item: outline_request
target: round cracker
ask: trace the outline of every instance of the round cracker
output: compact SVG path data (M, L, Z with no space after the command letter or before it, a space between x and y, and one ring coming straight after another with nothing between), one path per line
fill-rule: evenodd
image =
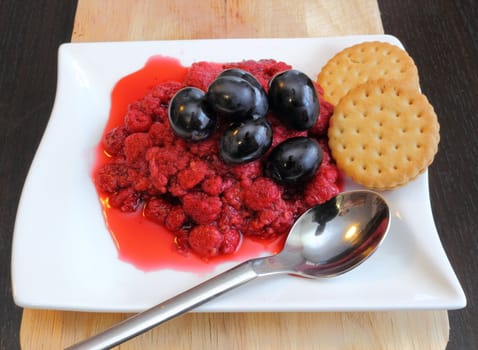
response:
M371 80L387 79L402 80L411 86L418 89L419 85L418 71L413 59L409 56L407 52L396 46L385 42L374 41L360 43L342 50L329 60L318 75L317 81L324 90L324 98L328 101L335 105L339 102L342 97L353 87Z
M331 152L340 169L355 182L370 188L382 190L395 188L405 184L419 175L431 164L438 149L439 137L439 124L433 108L425 96L418 91L407 86L398 81L379 80L365 83L350 90L348 94L344 96L336 107L330 121L328 133Z

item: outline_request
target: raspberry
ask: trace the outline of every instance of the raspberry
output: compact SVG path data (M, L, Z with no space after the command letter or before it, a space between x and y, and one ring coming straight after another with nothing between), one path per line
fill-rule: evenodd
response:
M266 178L259 178L253 182L252 185L244 189L244 202L247 207L253 210L258 211L274 208L277 203L282 200L281 197L281 192L277 184L270 179Z
M188 168L181 170L177 175L177 179L179 184L182 188L186 190L191 189L200 183L205 177L208 171L208 167L206 163L200 160L192 160L189 164Z
M134 106L146 114L152 116L152 117L158 114L160 110L163 106L162 107L161 99L155 96L153 96L152 92L150 92L141 99L141 100Z
M218 221L218 225L219 229L223 232L227 232L232 227L239 229L244 225L244 214L240 212L231 206L226 204L224 204L222 210L221 215Z
M274 75L278 73L292 68L293 67L283 62L278 62L274 60L270 59L263 59L258 61L252 60L246 60L241 62L235 63L229 63L224 65L224 69L233 68L238 68L249 72L254 75L263 87L267 92L269 81Z
M310 207L323 203L328 200L334 196L339 194L340 190L336 184L332 182L329 182L327 178L323 176L322 165L318 172L314 178L306 184L304 194L304 199L306 204Z
M332 162L334 167L335 167L335 163L332 159L330 155L330 150L327 143L327 140L322 139L318 139L319 145L321 146L323 153L322 164L332 164Z
M103 139L103 145L107 153L114 156L120 154L123 148L124 142L127 136L128 136L128 132L125 127L121 126L113 129L106 134Z
M318 83L314 82L314 85L316 89L317 93L318 94L321 99L324 93L324 90L323 89Z
M230 254L234 253L239 245L241 240L241 236L239 232L237 230L231 229L224 233L223 240L222 244L220 249L222 254Z
M168 105L170 100L171 100L175 93L185 86L185 85L179 82L174 81L170 81L154 86L151 92L152 96L159 99L161 104L164 105Z
M167 187L170 177L177 174L177 172L185 168L189 162L187 155L185 155L183 150L177 147L171 147L153 147L148 150L145 157L148 162L151 182L160 193L164 193L167 191Z
M117 208L124 212L135 212L138 207L140 202L137 193L131 188L126 188L119 191L113 194L109 198L109 203L112 207Z
M144 157L145 153L151 146L151 140L147 133L135 133L126 137L124 144L124 150L127 162L133 162L138 159Z
M223 189L223 181L221 177L217 176L212 176L207 178L203 181L201 185L201 189L206 193L212 196L217 196L222 193Z
M218 197L208 196L207 194L200 192L187 193L183 198L183 204L184 212L195 222L199 224L208 224L214 222L219 216L221 212L222 203Z
M224 202L232 207L237 210L241 209L241 208L243 204L243 193L239 183L235 182L232 186L228 187L223 193L223 197L222 197Z
M179 206L174 206L169 212L166 218L164 225L167 229L174 232L180 230L186 220L186 216L183 209Z
M213 135L207 139L200 142L198 142L190 143L188 146L191 153L199 157L207 157L213 154L218 154L218 148L219 142L218 138Z
M151 198L146 204L144 210L144 215L150 220L159 224L160 225L164 226L166 221L167 216L172 208L172 205L168 202L162 199L158 198Z
M279 144L287 139L294 137L303 136L307 136L307 131L297 131L291 130L281 123L277 118L273 116L273 117L270 118L271 124L273 127L274 132L273 135L273 139L272 143L271 150Z
M95 178L97 186L102 190L109 193L113 193L122 187L129 186L128 175L128 168L123 164L111 163L107 163L100 168L97 172Z
M192 64L184 82L184 85L198 88L204 91L207 91L208 87L213 80L220 74L223 69L222 64L218 63L202 62L198 62Z
M231 167L230 171L237 179L242 180L251 180L256 178L260 176L262 171L262 169L261 164L259 160L255 160L257 161L254 161L239 165Z
M125 122L126 128L129 133L146 132L148 131L152 124L152 120L151 115L146 114L140 110L134 109L130 109L127 113L125 117Z
M270 209L257 212L257 216L250 220L243 229L246 236L257 236L261 238L270 238L285 234L289 231L293 224L294 220L293 212L284 204L278 209L272 210Z
M160 146L166 146L171 144L175 142L175 138L174 134L172 130L167 122L156 122L151 125L149 131L149 135L153 145Z
M197 253L200 257L208 258L216 256L220 254L220 250L223 243L224 239L223 235L218 231L216 227L208 225L200 225L194 227L190 232L188 240L189 244L193 251Z
M190 247L188 239L189 235L189 231L184 229L177 231L175 233L174 245L175 244L177 251L181 253L186 255L190 250Z
M320 113L317 121L315 125L309 130L309 134L315 136L326 136L328 130L330 117L332 116L334 108L332 104L320 98Z

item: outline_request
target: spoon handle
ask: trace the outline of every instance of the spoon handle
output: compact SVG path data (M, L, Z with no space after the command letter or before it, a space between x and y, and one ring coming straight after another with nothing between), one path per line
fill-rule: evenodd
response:
M253 270L251 261L247 261L210 279L160 304L129 318L114 326L90 338L69 347L65 350L86 350L107 349L124 342L174 317L184 313L232 289L248 282L260 276Z

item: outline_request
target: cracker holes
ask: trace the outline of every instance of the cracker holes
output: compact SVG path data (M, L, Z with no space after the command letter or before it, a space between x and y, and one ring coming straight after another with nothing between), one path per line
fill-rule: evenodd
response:
M415 100L411 98L411 99L408 100L408 105L410 106L414 104L415 102Z

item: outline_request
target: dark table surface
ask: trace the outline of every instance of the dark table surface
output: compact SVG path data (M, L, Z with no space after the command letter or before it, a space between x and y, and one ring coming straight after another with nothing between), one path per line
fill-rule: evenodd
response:
M398 37L415 60L420 73L422 91L426 94L437 112L441 126L440 150L429 171L431 199L436 226L446 251L467 295L468 303L466 309L449 311L450 327L450 339L447 349L478 349L478 227L477 222L478 204L478 158L478 5L475 0L400 0L378 0L385 32ZM0 299L0 349L19 349L19 332L22 310L13 304L10 271L11 245L17 207L25 177L48 120L55 97L58 45L70 40L76 7L76 0L0 0Z

